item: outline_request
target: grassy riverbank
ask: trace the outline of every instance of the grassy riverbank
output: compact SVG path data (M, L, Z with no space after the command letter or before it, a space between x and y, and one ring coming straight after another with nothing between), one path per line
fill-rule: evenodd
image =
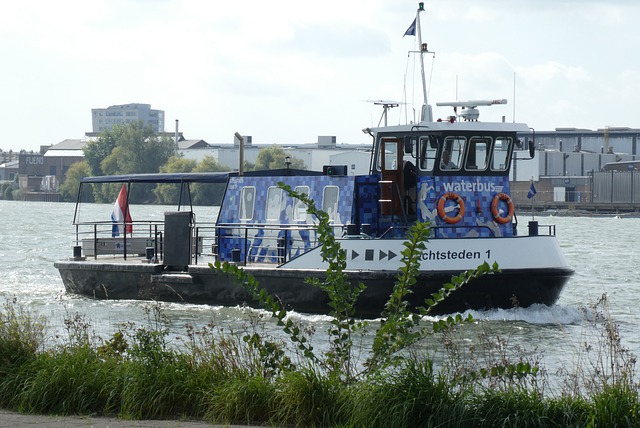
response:
M34 317L16 302L6 302L0 312L0 407L27 413L67 415L115 415L129 419L195 419L226 424L380 427L425 426L496 427L638 426L640 422L638 386L633 374L635 360L620 346L615 328L601 312L594 312L594 325L602 334L601 351L591 361L599 371L590 373L580 368L565 374L563 391L552 394L546 392L547 378L543 370L518 370L517 364L532 364L524 359L511 363L509 352L499 352L497 356L502 362L457 357L455 334L448 330L442 339L451 356L449 364L435 370L425 354L407 353L382 371L352 378L349 382L327 372L281 342L254 329L242 334L233 334L215 326L186 330L180 351L167 343L168 334L158 305L151 307L154 328L128 325L105 341L93 336L90 325L79 315L67 320L67 335L59 345L45 350L46 320ZM500 344L479 338L478 346L496 346ZM498 367L515 367L511 371Z

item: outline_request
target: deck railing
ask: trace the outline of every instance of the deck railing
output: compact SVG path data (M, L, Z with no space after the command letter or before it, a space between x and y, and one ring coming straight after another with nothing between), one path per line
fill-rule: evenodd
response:
M133 233L118 233L116 236L113 232L113 223L108 221L90 222L79 222L75 224L74 256L79 256L78 251L82 251L84 256L97 258L102 255L121 256L125 258L132 256L147 256L152 247L153 251L152 259L163 253L162 245L163 223L156 221L139 221L131 222Z
M215 260L220 259L221 253L219 246L224 245L224 260L245 264L258 263L282 264L319 246L316 224L219 224L202 222L190 225L192 248L190 259L196 264L208 258ZM127 258L132 257L142 257L150 262L163 259L165 245L164 234L164 221L132 221L133 233L113 237L111 221L75 223L76 232L74 256L80 256L80 250L85 257L96 258L106 256ZM368 224L359 229L354 225L335 225L334 232L339 239L374 239L366 232ZM543 225L530 221L526 235L555 235L555 225ZM378 239L401 238L406 235L409 226L394 226L379 235ZM447 238L457 226L432 226L431 239ZM495 237L494 232L488 226L477 226L479 236Z

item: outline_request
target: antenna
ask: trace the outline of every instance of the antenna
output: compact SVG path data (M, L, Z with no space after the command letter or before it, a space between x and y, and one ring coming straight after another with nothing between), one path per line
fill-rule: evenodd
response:
M513 123L515 123L516 119L516 77L516 73L514 70L513 83Z
M439 102L435 104L438 106L449 106L454 108L454 112L457 113L457 108L462 106L462 112L458 115L467 121L477 121L479 116L479 111L476 107L481 106L502 105L507 104L507 99L495 99L493 100L474 100L466 101L444 102Z
M455 98L457 102L459 100L458 91L458 74L456 74L455 81Z
M419 1L419 4L416 15L416 27L418 39L418 44L420 48L420 56L421 74L423 91L424 103L422 107L421 120L423 122L432 122L433 118L431 109L428 103L426 81L425 77L424 62L424 54L429 53L427 43L422 43L421 27L420 18L420 13L424 11L424 3Z
M384 125L386 128L388 121L388 110L391 108L398 107L399 105L404 103L396 101L378 100L370 100L367 102L371 102L375 105L380 105L384 108L382 114L378 123L378 128L384 119Z

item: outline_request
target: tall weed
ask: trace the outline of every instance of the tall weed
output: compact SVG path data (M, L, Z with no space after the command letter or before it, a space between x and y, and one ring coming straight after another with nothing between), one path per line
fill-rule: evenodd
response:
M46 319L42 316L36 316L23 305L18 302L16 297L11 300L7 299L0 308L0 378L15 365L20 364L26 360L33 358L37 353L44 350L46 324Z

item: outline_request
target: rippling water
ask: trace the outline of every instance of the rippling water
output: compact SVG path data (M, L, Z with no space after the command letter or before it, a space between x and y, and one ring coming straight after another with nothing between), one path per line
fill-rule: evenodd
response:
M636 249L640 231L640 218L626 217L574 217L545 216L535 218L542 224L556 224L559 241L567 259L576 272L567 285L557 304L552 307L538 306L521 309L472 312L473 316L515 345L534 346L544 353L546 365L557 368L571 363L571 355L578 350L585 339L586 324L582 309L596 302L605 292L608 296L612 318L618 323L624 343L636 355L640 355L640 254ZM54 261L72 256L73 234L72 222L75 204L4 201L0 201L0 296L17 299L48 318L52 335L64 333L64 319L71 314L79 313L85 315L98 335L106 339L123 322L132 321L142 325L148 321L143 301L95 301L81 297L66 295L58 272L53 266ZM163 306L172 323L173 332L183 333L185 324L202 325L212 320L228 327L241 328L253 310L199 305L167 304ZM173 207L142 206L133 205L131 209L134 219L161 219L165 211L173 210ZM82 219L109 219L112 205L88 204L81 207ZM328 316L293 315L312 326L320 333L326 330ZM198 221L215 219L215 210L204 207L195 207ZM520 215L520 234L526 233L526 216ZM316 337L321 347L324 339L321 334ZM522 254L524 258L532 255Z

